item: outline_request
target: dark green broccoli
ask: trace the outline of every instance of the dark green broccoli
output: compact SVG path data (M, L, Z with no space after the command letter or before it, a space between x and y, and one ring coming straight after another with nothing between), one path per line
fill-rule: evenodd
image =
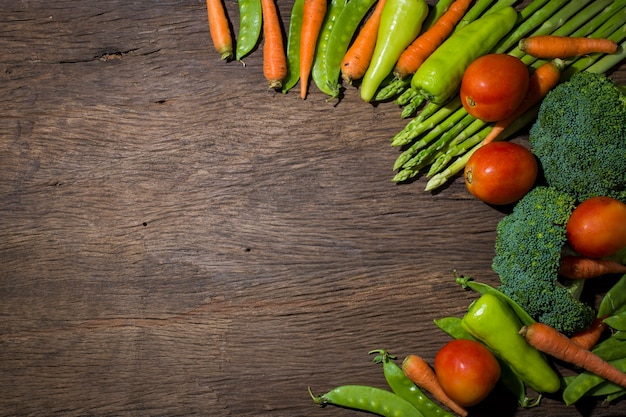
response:
M626 202L626 96L620 86L604 75L584 71L574 75L568 80L558 85L546 95L540 106L539 113L529 132L529 139L531 150L537 157L540 162L547 184L572 195L580 202L588 198L600 195L610 196Z
M562 332L569 335L588 327L595 316L595 311L579 299L581 287L559 279L558 272L562 251L566 243L566 223L575 206L575 201L573 197L552 187L538 186L525 195L516 205L511 213L503 218L497 225L497 235L495 245L495 255L492 266L501 279L499 290L513 299L536 320L550 325Z

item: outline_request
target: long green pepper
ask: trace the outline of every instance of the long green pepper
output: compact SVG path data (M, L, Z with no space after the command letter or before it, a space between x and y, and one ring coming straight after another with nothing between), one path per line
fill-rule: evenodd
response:
M453 417L453 415L447 412L428 397L405 375L401 367L394 362L392 357L386 350L373 350L370 354L376 353L377 355L374 359L374 363L381 363L383 366L383 371L386 381L393 392L410 403L422 413L424 417Z
M450 99L458 90L465 70L469 64L479 57L490 52L493 48L516 24L518 14L513 7L505 7L474 21L459 31L454 33L447 39L425 60L412 77L411 86L429 100L438 103L443 103Z
M260 0L238 0L239 20L239 27L236 48L236 59L239 61L251 52L257 44L259 40L262 27L262 9Z
M385 417L424 417L423 414L410 403L394 393L380 388L361 385L344 385L335 388L322 395L316 396L309 390L310 395L315 403L321 406L330 405L368 412Z
M429 13L428 4L423 0L387 0L382 12L376 44L369 66L362 80L360 94L362 99L366 102L370 102L381 84L392 71L398 59L406 47L419 35L423 23Z

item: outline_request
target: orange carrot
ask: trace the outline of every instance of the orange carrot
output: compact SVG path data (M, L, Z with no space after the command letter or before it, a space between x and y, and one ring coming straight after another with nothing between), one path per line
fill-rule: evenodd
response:
M419 387L429 392L439 401L451 410L463 417L467 417L468 413L466 409L462 407L450 398L444 391L436 378L435 372L425 360L419 356L414 354L406 357L402 363L402 370L409 379Z
M560 259L559 274L570 279L588 279L597 277L608 274L622 274L626 273L626 265L623 265L617 262L605 259L591 258L580 256L565 256Z
M426 59L452 32L457 24L463 17L471 4L473 0L455 0L444 14L427 30L415 39L405 50L399 58L395 66L394 73L398 78L403 78L416 72L417 70Z
M350 84L355 80L361 79L364 75L371 61L375 47L380 20L383 8L387 0L378 0L376 7L357 35L354 41L347 51L341 63L341 67L342 79Z
M547 35L542 36L533 36L526 38L520 39L518 46L520 50L532 56L539 58L568 58L597 52L600 53L612 54L617 51L618 45L610 39L598 38L574 37Z
M539 322L534 323L521 328L520 332L530 344L540 351L557 359L581 368L595 374L600 377L626 388L626 373L622 372L597 355L590 351L581 347L569 339L569 338L552 327Z
M540 102L551 89L558 84L562 72L565 66L565 62L559 59L555 59L541 65L530 75L528 89L525 97L522 102L514 112L508 117L497 122L482 142L483 145L494 141L506 128L527 111Z
M233 58L233 43L231 34L229 21L222 3L222 0L206 0L209 28L210 34L215 48L223 60L229 60Z
M585 349L590 350L594 347L600 338L607 326L604 320L608 315L603 316L595 318L591 324L587 329L582 330L575 334L570 337L570 340Z
M327 10L327 0L304 0L300 44L300 78L301 88L300 95L302 99L306 99L309 77L312 67L318 38Z
M286 53L284 47L281 24L275 2L275 0L261 0L263 21L263 27L264 45L263 52L264 56L263 63L263 70L265 78L268 80L269 87L273 89L281 89L283 80L287 74L287 62Z

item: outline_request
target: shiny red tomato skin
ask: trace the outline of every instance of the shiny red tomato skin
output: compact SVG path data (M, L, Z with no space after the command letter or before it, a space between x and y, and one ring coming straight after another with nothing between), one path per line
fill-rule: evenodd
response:
M521 145L511 142L492 142L477 149L469 158L464 170L464 176L466 187L472 195L486 203L496 205L504 205L514 203L522 197L534 186L538 173L538 164L536 159L530 151Z
M527 67L520 59L508 54L487 54L473 61L464 72L460 89L461 100L467 112L478 119L488 122L493 122L502 120L511 115L522 102L528 89L529 79L529 73Z
M571 247L581 255L593 258L599 258L613 255L626 246L626 204L609 197L600 196L588 199L579 204L571 214L566 227L567 238Z
M446 394L461 406L466 407L473 406L484 400L491 392L500 378L501 370L498 361L488 348L479 342L465 339L457 339L449 342L440 349L435 357L434 366L437 379Z

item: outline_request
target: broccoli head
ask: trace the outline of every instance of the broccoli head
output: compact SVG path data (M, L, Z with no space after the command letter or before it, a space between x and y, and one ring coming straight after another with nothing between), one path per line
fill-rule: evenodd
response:
M525 195L516 205L511 213L498 222L494 256L492 267L501 279L499 290L513 299L536 320L552 326L566 334L572 334L589 326L595 316L595 311L579 299L580 291L579 286L559 279L558 271L562 252L566 242L566 223L575 206L575 199L568 194L548 186L538 186Z
M536 121L530 128L529 139L531 150L538 158L547 184L574 196L578 202L600 195L610 196L626 203L626 96L623 89L605 75L583 71L576 74L550 91L542 101Z

